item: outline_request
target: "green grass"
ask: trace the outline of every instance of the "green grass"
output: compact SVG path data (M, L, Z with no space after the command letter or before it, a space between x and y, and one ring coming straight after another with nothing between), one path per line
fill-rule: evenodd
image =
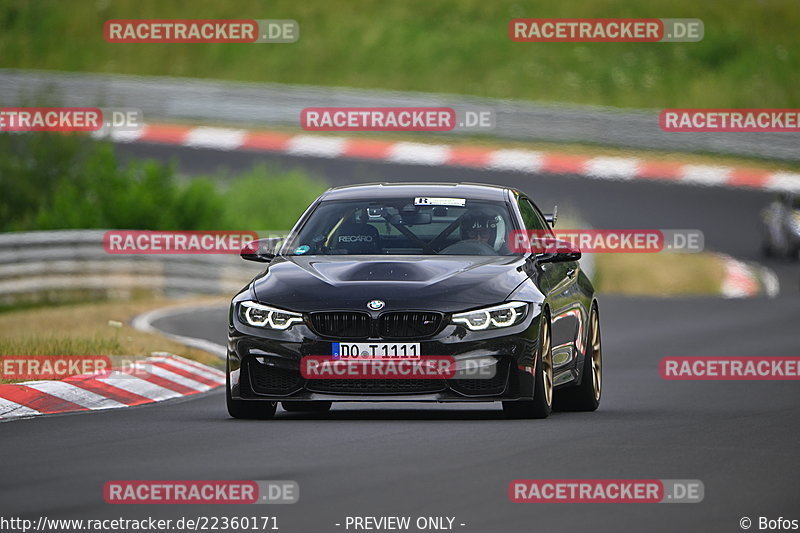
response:
M720 295L722 281L724 276L724 260L719 255L708 253L689 254L669 253L649 254L595 253L596 277L594 284L599 293L624 295L672 297L698 295Z
M257 230L280 230L291 227L305 210L327 187L322 181L312 179L300 171L287 171L277 172L263 166L259 166L233 180L222 192L224 200L221 229L240 231L244 228L253 228ZM270 180L265 180L263 176L270 176Z
M197 77L259 82L277 82L460 93L484 96L629 107L800 107L800 54L796 45L800 16L797 0L733 0L714 2L691 0L596 0L576 2L501 0L407 0L400 2L366 0L299 2L292 0L187 1L131 0L68 2L60 0L8 0L0 5L0 54L4 67ZM101 35L104 21L114 18L290 18L300 22L300 40L293 44L108 44ZM705 21L705 39L699 43L512 43L507 34L508 21L516 17L632 17L699 18Z

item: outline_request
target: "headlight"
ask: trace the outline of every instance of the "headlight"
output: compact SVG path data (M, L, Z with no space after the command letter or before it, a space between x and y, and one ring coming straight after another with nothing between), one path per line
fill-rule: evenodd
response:
M463 324L469 329L475 331L479 330L494 329L513 326L519 323L524 319L527 312L528 303L520 302L510 302L504 304L467 312L454 314L451 321L456 324Z
M259 327L278 330L286 330L293 324L303 322L302 314L274 308L249 301L244 301L239 304L238 315L241 321L251 326Z

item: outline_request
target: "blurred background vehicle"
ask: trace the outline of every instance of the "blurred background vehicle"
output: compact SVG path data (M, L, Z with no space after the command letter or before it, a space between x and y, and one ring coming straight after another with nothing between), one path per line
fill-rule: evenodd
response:
M762 228L762 252L767 257L781 256L794 260L800 259L800 195L789 193L782 193L761 212Z

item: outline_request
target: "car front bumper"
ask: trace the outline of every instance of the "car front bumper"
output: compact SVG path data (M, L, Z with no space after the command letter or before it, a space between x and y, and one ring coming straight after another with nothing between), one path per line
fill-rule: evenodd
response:
M301 372L301 360L307 356L331 356L333 340L318 336L304 323L281 332L260 330L231 319L229 326L228 358L227 365L232 398L237 400L270 401L389 401L458 402L512 400L532 397L539 314L529 313L524 322L514 327L476 332L457 325L447 325L438 334L426 339L404 339L403 342L420 342L421 359L433 356L447 356L459 361L471 360L482 367L493 367L493 377L440 379L305 379ZM369 342L395 342L372 338Z

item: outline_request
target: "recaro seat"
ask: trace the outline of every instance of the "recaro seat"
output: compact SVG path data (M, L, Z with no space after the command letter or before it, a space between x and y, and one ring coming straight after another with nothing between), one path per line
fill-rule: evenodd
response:
M340 250L346 250L347 254L377 254L381 253L380 233L374 226L365 223L349 222L345 222L339 228L334 236L333 242L331 247Z

